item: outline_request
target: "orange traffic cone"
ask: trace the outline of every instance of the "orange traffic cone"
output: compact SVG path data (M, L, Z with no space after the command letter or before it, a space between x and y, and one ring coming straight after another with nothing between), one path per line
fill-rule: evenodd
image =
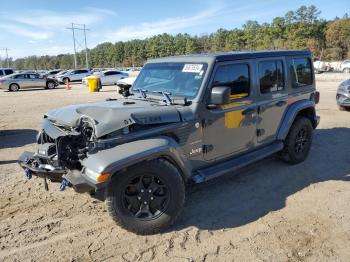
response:
M68 78L66 81L66 90L70 90L71 86L70 88L70 81Z

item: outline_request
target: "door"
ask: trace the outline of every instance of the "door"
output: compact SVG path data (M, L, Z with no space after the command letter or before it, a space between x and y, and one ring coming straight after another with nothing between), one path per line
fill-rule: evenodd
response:
M287 106L288 97L288 93L286 89L286 66L284 58L273 58L271 59L261 59L257 60L258 84L259 89L258 116L257 129L258 143L268 143L275 140L280 123Z
M17 74L19 75L15 75L14 79L16 80L14 82L18 84L20 87L21 88L25 88L30 87L31 82L30 81L28 74Z
M229 104L210 109L210 107L206 109L202 122L203 130L203 152L205 160L213 160L227 157L253 148L256 143L256 119L257 109L254 97L254 91L252 87L254 85L253 68L253 63L252 60L232 63L222 63L217 66L209 89L215 86L227 86L231 88L230 104Z
M38 74L29 74L30 84L31 87L45 87L46 85L46 80L44 78L40 78L40 75Z
M117 71L109 71L105 73L105 78L104 82L107 84L116 84L119 79L120 79L121 73Z

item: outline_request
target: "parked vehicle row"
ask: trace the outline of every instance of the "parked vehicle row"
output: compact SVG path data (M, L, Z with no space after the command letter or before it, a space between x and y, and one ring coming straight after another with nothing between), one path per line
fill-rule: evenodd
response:
M315 73L332 72L337 72L350 73L350 60L346 60L342 62L328 62L322 61L315 59L313 63L314 67Z

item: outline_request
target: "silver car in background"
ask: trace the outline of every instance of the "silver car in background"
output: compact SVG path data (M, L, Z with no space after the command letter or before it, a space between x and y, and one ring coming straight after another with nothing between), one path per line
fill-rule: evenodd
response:
M340 109L350 109L350 79L343 81L338 87L336 96L337 104L339 105Z
M10 91L17 91L20 89L31 88L36 87L40 88L51 89L55 88L58 84L57 80L51 78L43 77L36 73L16 73L0 78L0 89L7 89Z

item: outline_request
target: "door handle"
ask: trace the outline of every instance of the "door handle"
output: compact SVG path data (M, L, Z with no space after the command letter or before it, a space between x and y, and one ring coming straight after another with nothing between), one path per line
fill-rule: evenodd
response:
M256 109L252 108L247 108L249 109L244 109L246 110L242 111L242 115L251 115L255 113L256 113Z
M287 102L285 101L278 101L275 105L279 107L281 107L287 104Z

